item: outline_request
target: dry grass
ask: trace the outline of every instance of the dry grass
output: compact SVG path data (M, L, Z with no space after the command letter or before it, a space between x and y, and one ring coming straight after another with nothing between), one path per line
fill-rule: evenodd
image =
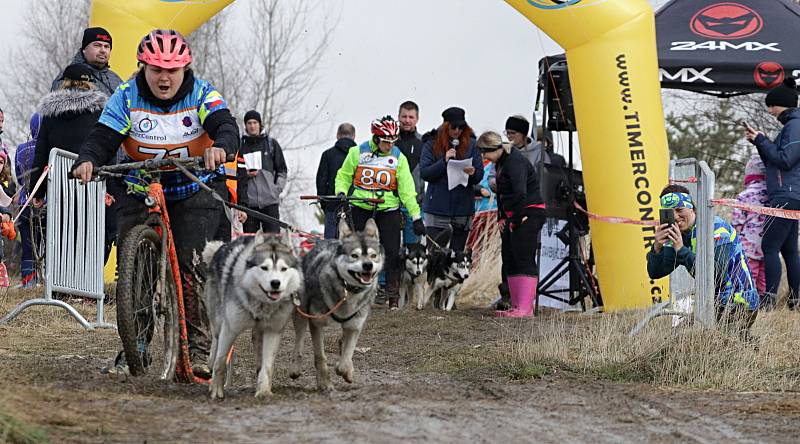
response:
M498 295L498 286L501 281L501 242L499 224L495 223L487 223L478 235L475 245L480 247L473 252L473 260L474 266L469 278L465 282L458 299L458 303L464 306L479 307L487 307Z
M634 338L626 335L642 316L642 312L633 312L593 316L561 315L540 318L506 333L497 362L511 376L525 377L525 372L530 371L534 377L541 376L543 367L547 371L563 370L620 381L643 382L659 385L735 391L800 391L800 357L796 352L800 334L800 314L779 309L779 311L761 313L751 331L758 339L753 343L742 342L739 337L723 331L702 329L698 326L672 328L668 318L658 319Z

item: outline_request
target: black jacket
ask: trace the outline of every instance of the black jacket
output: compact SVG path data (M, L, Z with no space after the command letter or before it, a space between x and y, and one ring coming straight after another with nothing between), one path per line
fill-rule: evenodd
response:
M72 60L72 64L83 64L91 70L95 85L98 91L110 96L114 91L122 82L121 78L107 66L104 68L98 68L88 63L83 55L82 50L79 50ZM51 91L55 91L59 89L63 80L63 71L53 80L51 87Z
M279 142L263 133L256 136L243 135L240 147L240 157L253 153L260 153L261 161L261 168L254 177L249 176L244 163L240 161L237 171L238 184L237 193L240 204L253 208L264 208L268 206L278 204L280 200L280 195L284 188L287 180L288 168Z
M408 132L401 130L399 139L396 144L407 158L412 176L415 183L415 187L417 194L417 202L421 205L424 201L424 182L421 177L421 172L419 166L423 144L421 136L416 130Z
M540 193L540 183L533 166L519 149L512 149L509 153L503 153L496 165L496 177L499 218L506 218L510 212L515 217L521 217L525 214L543 211L525 208L529 205L534 205L544 203Z
M342 138L336 141L334 146L323 152L318 168L316 176L316 189L317 195L324 196L335 195L335 181L338 170L340 169L351 147L358 145L353 139L347 138ZM336 202L323 202L322 205L323 210L332 211L336 209Z
M59 148L73 153L78 154L84 141L98 120L108 97L104 94L95 90L89 91L77 89L62 89L47 94L41 101L38 107L38 111L42 118L40 129L35 147L31 178L29 183L35 184L38 180L49 159L49 155L52 148ZM40 187L35 196L42 199L45 195L46 187Z

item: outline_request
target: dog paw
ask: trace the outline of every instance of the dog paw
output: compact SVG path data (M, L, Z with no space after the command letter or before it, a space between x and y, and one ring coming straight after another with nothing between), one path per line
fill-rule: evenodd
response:
M213 381L210 385L210 396L211 400L222 400L224 397L224 392L223 387L218 384L215 384Z
M326 383L322 383L318 384L318 390L322 393L332 393L336 391L332 382L328 382Z
M255 396L256 398L261 399L267 398L271 396L272 392L270 388L260 388L256 390Z
M347 383L352 383L354 380L354 370L352 366L341 365L337 365L335 370L336 374L343 378Z

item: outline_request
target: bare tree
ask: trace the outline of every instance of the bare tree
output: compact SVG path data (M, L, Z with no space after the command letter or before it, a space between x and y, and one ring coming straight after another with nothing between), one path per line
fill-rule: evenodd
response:
M82 32L88 23L90 0L64 0L56 2L32 1L26 2L23 14L23 28L27 31L21 34L20 42L5 53L5 68L0 79L0 96L6 116L6 130L12 140L16 142L23 141L28 133L28 122L38 102L50 89L53 80L70 62L80 47Z
M247 7L246 31L242 32L240 23L233 20L239 11L227 9L192 34L190 39L195 57L194 67L198 74L212 82L223 94L237 117L251 108L260 112L265 127L271 136L279 141L284 151L288 151L289 175L282 205L282 215L288 222L301 225L310 216L296 197L310 187L314 177L301 160L291 156L291 152L318 145L326 138L319 136L318 131L329 129L331 123L321 118L325 105L309 107L307 100L317 81L322 59L329 47L337 19L331 12L333 5L322 0L313 0L301 2L290 0L250 0L242 5ZM316 29L310 34L307 29Z

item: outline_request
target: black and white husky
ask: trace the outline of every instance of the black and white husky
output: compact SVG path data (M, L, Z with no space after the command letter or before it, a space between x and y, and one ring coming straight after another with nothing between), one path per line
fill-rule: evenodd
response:
M339 223L339 238L319 242L303 259L302 269L306 278L305 287L298 310L294 314L295 339L293 365L289 376L296 379L302 372L302 356L306 326L310 327L313 345L318 388L323 391L329 391L333 389L324 348L323 329L330 319L341 325L340 359L334 371L347 382L352 383L354 379L354 369L352 359L358 338L365 324L377 291L377 276L383 266L384 259L376 223L371 219L366 222L364 232L353 232L344 220Z
M399 305L401 308L410 303L415 305L418 310L422 310L427 302L425 288L427 281L428 257L427 248L420 244L411 244L405 246L401 249L400 256L402 267L399 291Z
M299 262L288 236L258 233L254 236L242 236L229 243L209 242L203 252L203 259L209 270L204 292L204 299L211 327L212 341L210 359L212 374L210 393L212 399L223 398L227 357L236 338L246 329L252 329L252 337L258 369L256 397L271 395L273 364L280 342L281 334L289 319L294 307L293 300L302 290L303 280Z
M427 280L428 278L427 301L433 294L434 306L447 311L452 310L457 296L465 280L469 277L472 264L471 251L457 252L447 248L435 248L431 251Z

